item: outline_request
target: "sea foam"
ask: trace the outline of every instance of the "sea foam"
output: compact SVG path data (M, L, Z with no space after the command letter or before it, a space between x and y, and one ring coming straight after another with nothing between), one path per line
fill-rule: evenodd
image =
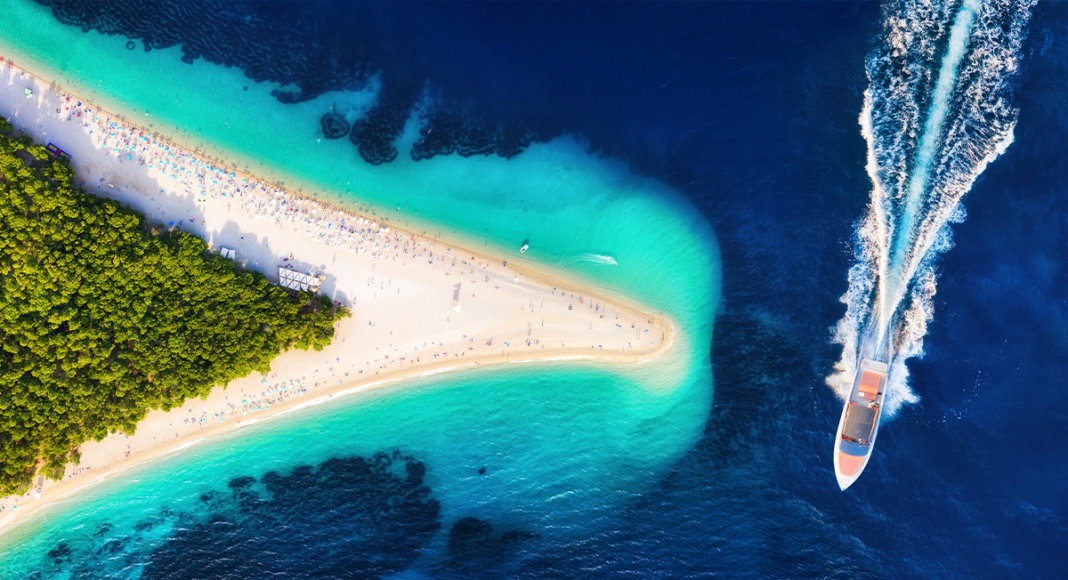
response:
M873 184L869 211L858 223L855 234L855 264L849 271L849 287L842 299L848 310L835 328L833 338L844 350L827 382L843 400L847 399L857 364L863 357L889 361L891 369L885 408L886 417L893 417L902 405L920 400L908 385L907 359L923 355L923 339L933 314L933 300L936 290L936 257L952 247L950 224L964 221L963 198L986 167L1011 145L1018 111L1011 98L1011 86L1018 71L1021 44L1026 35L1031 3L1003 0L968 0L958 7L946 2L906 2L884 8L883 41L867 58L869 83L860 117L861 132L867 143L867 169Z

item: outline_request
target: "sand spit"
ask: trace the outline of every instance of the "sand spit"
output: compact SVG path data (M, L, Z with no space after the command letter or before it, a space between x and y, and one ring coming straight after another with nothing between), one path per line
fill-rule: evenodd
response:
M277 282L280 268L321 278L320 291L351 310L354 315L338 324L334 342L322 352L288 351L274 360L269 375L253 375L214 390L207 400L195 400L169 412L153 411L139 424L135 435L113 434L102 441L83 444L81 464L68 466L62 482L37 480L30 494L0 499L0 528L86 486L133 465L266 418L405 380L460 369L516 362L586 360L638 365L663 356L673 345L675 329L669 319L645 313L613 296L591 295L564 280L438 239L399 229L369 215L284 190L177 147L165 137L136 126L7 61L0 63L0 115L42 144L53 142L71 155L77 182L87 190L125 203L166 227L180 227L205 239L213 250L234 249L237 261Z

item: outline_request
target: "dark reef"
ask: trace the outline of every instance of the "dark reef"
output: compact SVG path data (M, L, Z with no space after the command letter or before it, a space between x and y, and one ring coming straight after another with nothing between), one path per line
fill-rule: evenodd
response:
M375 104L365 116L355 122L349 137L353 144L357 146L361 157L367 162L373 165L391 162L397 157L398 151L394 145L418 101L421 93L421 86L407 79L390 75L386 79Z
M178 2L151 0L128 4L99 0L37 0L50 8L61 23L131 39L126 48L134 49L139 38L146 51L181 46L183 62L192 64L198 57L215 64L238 67L253 81L276 83L284 87L271 92L282 104L309 101L328 91L357 90L364 88L371 76L381 71L384 79L375 105L350 128L347 121L330 111L321 118L323 137L336 140L348 134L363 160L373 165L391 162L400 154L395 144L409 119L416 115L425 124L410 154L415 161L456 153L462 156L495 155L511 159L535 142L545 142L561 132L558 128L508 114L470 113L473 109L488 111L485 104L457 94L438 94L431 104L422 100L424 89L436 87L432 71L410 66L421 60L401 51L393 40L352 24L353 18L337 18L331 5L305 5L270 2L225 2L218 0L193 0Z
M332 28L328 13L317 19L295 7L279 3L231 2L212 0L173 2L162 0L146 0L134 3L118 3L101 0L38 0L50 8L59 22L110 35L121 35L133 40L142 39L146 51L181 46L184 62L191 63L199 57L216 64L239 67L256 82L272 82L295 85L297 89L278 92L277 98L284 103L294 103L312 99L326 91L360 88L366 80L368 56L351 42L341 42L338 28ZM355 48L355 58L344 56Z
M338 139L343 137L349 133L350 125L343 116L337 114L332 112L328 112L321 118L321 124L324 137L331 139Z
M149 521L136 523L134 534L108 523L101 524L92 536L58 543L42 563L43 573L89 578L119 562L129 565L144 565L143 579L295 577L377 579L408 569L440 526L440 506L424 483L425 464L397 451L367 457L332 458L316 466L298 465L287 474L271 471L258 478L243 476L230 480L225 489L203 492L194 512L175 513L165 507ZM163 543L145 534L164 522L172 531Z
M498 532L486 521L472 517L466 517L457 521L450 530L448 541L448 553L455 562L462 562L467 565L492 562L502 560L523 542L537 536L529 532L513 531Z
M554 129L547 123L540 127L535 128L517 119L502 121L485 114L477 114L467 110L438 108L424 115L419 140L413 146L411 154L414 160L428 159L436 155L458 154L464 157L495 154L509 159L521 153L532 143L547 141L560 133L560 129Z
M298 574L313 578L378 578L403 571L414 561L420 549L440 527L438 501L429 498L431 490L423 484L424 464L395 451L391 454L380 453L370 457L331 458L315 468L308 464L295 467L288 475L270 471L257 480L250 477L235 478L228 484L234 502L213 510L205 521L182 528L153 554L142 578L186 578L190 570L211 570L213 576L230 578Z
M53 560L56 565L61 565L65 560L67 558L72 555L72 551L68 544L64 542L60 542L57 547L47 553L47 557Z

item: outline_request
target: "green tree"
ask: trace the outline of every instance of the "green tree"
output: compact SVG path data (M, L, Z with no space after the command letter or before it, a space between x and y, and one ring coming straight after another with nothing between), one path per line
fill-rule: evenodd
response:
M295 295L268 282L264 276L209 251L203 240L184 232L164 230L129 208L71 187L75 176L68 162L50 158L45 149L28 138L10 139L11 125L0 116L0 495L24 493L38 469L53 479L61 476L66 462L77 461L79 444L120 430L131 434L150 408L168 410L193 397L206 397L213 388L256 371L267 373L271 359L289 348L322 350L334 337L334 322L350 314L324 297L305 292Z

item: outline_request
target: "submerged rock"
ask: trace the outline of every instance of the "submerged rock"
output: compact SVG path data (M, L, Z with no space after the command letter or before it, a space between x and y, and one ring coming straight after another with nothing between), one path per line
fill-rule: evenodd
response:
M394 143L403 131L405 125L420 96L421 85L410 80L394 76L387 76L375 105L360 119L354 123L350 136L352 143L358 147L359 154L368 164L377 165L393 161L399 155Z
M498 533L492 525L485 521L474 517L466 517L457 521L450 529L448 543L448 553L454 562L466 566L474 564L481 565L502 560L512 552L521 542L536 537L532 533L512 530Z
M331 112L324 115L321 120L323 136L328 139L338 139L347 135L350 130L350 124L340 115Z
M288 474L272 470L259 478L239 477L228 482L233 494L214 494L216 500L203 505L211 511L197 517L197 522L181 523L167 541L156 544L142 575L144 579L186 577L187 570L210 570L213 578L246 578L264 576L323 578L383 578L407 569L440 527L438 502L430 498L431 490L423 484L426 468L423 463L399 452L328 459L317 466L297 465Z
M55 549L51 550L47 553L47 557L54 560L56 565L62 564L72 553L70 546L64 542L60 542Z
M141 42L145 51L180 46L184 63L193 64L198 58L218 65L238 67L253 81L275 83L286 88L270 91L280 103L301 103L331 91L352 91L366 88L371 77L381 71L385 76L374 106L354 124L331 112L321 118L323 136L334 140L348 135L365 161L373 165L394 161L398 154L395 143L409 119L418 114L423 122L421 138L414 143L409 154L416 161L443 154L516 156L533 143L546 141L561 132L523 113L485 109L488 104L463 93L442 92L432 70L402 64L391 41L364 36L359 43L337 40L350 37L343 21L332 17L329 10L313 11L270 3L199 0L195 2L172 2L165 0L144 0L133 4L93 0L55 2L42 0L60 22L109 35L126 35L126 47L132 50ZM421 97L429 89L441 93L429 103Z

